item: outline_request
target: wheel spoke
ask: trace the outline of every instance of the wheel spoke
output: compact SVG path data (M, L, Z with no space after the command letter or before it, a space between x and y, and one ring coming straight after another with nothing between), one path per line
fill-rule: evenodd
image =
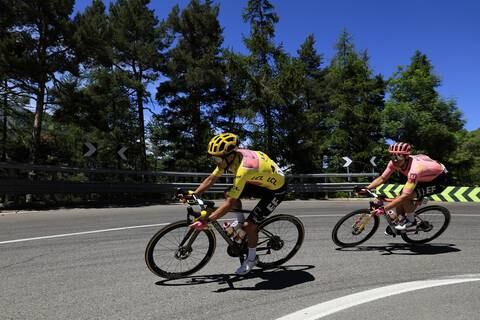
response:
M263 267L274 267L286 262L295 255L303 241L304 233L303 224L295 217L287 215L276 215L266 220L259 225L259 229L257 246L257 250L259 258L259 265Z
M198 270L206 264L213 254L215 247L215 239L212 231L208 230L196 234L190 233L189 237L195 234L195 238L193 242L189 239L184 239L188 234L188 223L185 221L170 224L158 232L152 239L147 246L146 253L146 259L147 265L151 271L160 276L168 278L174 278L184 276L192 273ZM182 240L185 245L181 246Z
M406 233L402 234L402 238L407 242L414 243L425 243L430 241L434 239L444 232L448 225L450 220L450 215L449 211L445 208L440 206L430 206L419 209L416 213L417 226L416 226L415 230L408 230Z
M377 230L379 223L379 219L375 216L371 216L368 210L362 209L349 213L338 221L332 232L332 238L335 244L341 247L351 247L362 243L370 238Z

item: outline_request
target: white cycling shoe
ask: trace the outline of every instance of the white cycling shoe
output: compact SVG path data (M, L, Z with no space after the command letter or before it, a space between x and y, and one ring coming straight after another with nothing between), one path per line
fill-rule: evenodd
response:
M249 273L253 268L253 267L257 265L258 261L258 257L254 257L256 258L252 261L252 260L245 259L241 266L234 272L238 275L245 275Z
M407 219L403 219L396 227L395 225L395 229L399 231L403 231L409 228L417 225L417 224L416 220L410 221Z

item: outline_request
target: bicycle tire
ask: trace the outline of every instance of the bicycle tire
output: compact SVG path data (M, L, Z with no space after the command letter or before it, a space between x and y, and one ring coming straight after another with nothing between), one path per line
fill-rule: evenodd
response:
M187 276L196 272L206 265L214 254L216 243L216 239L212 230L208 229L199 232L192 245L192 248L185 246L180 247L180 244L188 233L189 225L187 221L183 220L172 223L159 230L150 240L147 245L145 252L145 261L150 271L161 277L169 279L175 279ZM200 239L206 238L207 243L205 248L201 248ZM156 253L156 249L163 251L160 249L166 249L170 251L162 254ZM169 270L179 265L180 270ZM165 239L165 243L158 244ZM195 262L189 262L194 258ZM191 232L190 237L195 233ZM195 256L191 254L195 252Z
M410 233L402 233L401 236L404 241L408 243L415 244L421 244L429 242L433 240L442 234L447 228L449 224L451 219L451 215L448 209L444 207L440 206L426 206L428 207L421 208L415 212L415 217L430 211L439 211L444 217L443 223L437 232L433 233L433 235L424 239L418 240L412 238ZM431 231L424 231L420 230L420 232L424 232L427 233Z
M364 237L357 241L347 242L340 240L339 233L340 227L352 217L361 214L365 215L369 215L370 211L367 209L359 209L345 215L337 222L332 231L332 239L335 244L340 247L353 247L358 245L370 239L377 230L379 225L379 217L375 215L373 218L374 223L372 228ZM347 230L352 230L352 234L355 236L352 224ZM358 235L362 234L363 230L358 234Z
M268 218L262 221L257 227L258 233L257 247L258 267L265 269L273 268L282 265L293 257L300 249L304 240L305 232L303 223L296 217L286 214L279 214ZM280 254L284 249L286 249L286 255ZM272 258L276 260L271 261L267 261ZM291 226L288 225L293 225L293 229Z

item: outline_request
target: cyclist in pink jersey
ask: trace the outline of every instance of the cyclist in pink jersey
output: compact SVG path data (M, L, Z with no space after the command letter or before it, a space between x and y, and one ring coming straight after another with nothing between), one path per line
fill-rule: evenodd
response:
M407 177L407 182L402 190L401 195L383 207L376 209L376 214L383 214L387 211L395 208L398 216L403 218L395 228L398 230L404 230L415 225L414 211L419 204L419 201L411 201L414 199L419 199L433 194L442 192L446 188L447 171L444 165L423 154L415 155L411 155L411 146L407 143L398 142L389 147L389 151L391 158L384 172L366 187L368 189L373 189L386 182L395 171L398 171Z
M234 133L225 133L214 136L211 140L208 147L208 152L218 166L197 188L194 193L199 195L208 190L226 170L234 174L233 186L225 193L226 201L208 216L206 221L197 221L191 226L200 230L206 227L208 221L219 219L233 208L241 208L240 197L251 196L262 198L244 222L242 213L241 218L237 218L246 232L248 244L248 255L242 264L235 272L241 276L251 271L258 261L256 256L257 234L257 224L274 211L277 206L282 202L286 194L286 186L284 174L277 164L273 161L263 152L244 149L239 149L239 139Z

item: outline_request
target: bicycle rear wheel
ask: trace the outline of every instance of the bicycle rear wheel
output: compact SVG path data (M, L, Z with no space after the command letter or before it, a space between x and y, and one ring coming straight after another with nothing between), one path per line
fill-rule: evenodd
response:
M199 270L208 263L214 252L216 244L215 236L212 230L207 229L201 232L197 232L190 228L187 221L179 221L168 225L157 232L151 239L147 245L145 253L145 260L148 267L153 273L163 278L172 279L183 277L191 274Z
M259 260L257 265L262 268L272 268L280 265L291 259L299 250L303 242L305 233L303 224L300 219L290 215L279 214L268 218L261 222L258 226L257 255Z
M354 247L366 241L371 238L378 228L379 224L379 217L377 216L370 217L370 211L367 209L359 209L348 214L343 217L337 222L332 231L332 239L335 244L340 247Z
M447 208L440 206L428 206L415 211L415 217L417 221L417 228L413 231L409 231L401 234L402 239L407 243L420 244L429 242L441 235L449 225L451 216L449 211Z

